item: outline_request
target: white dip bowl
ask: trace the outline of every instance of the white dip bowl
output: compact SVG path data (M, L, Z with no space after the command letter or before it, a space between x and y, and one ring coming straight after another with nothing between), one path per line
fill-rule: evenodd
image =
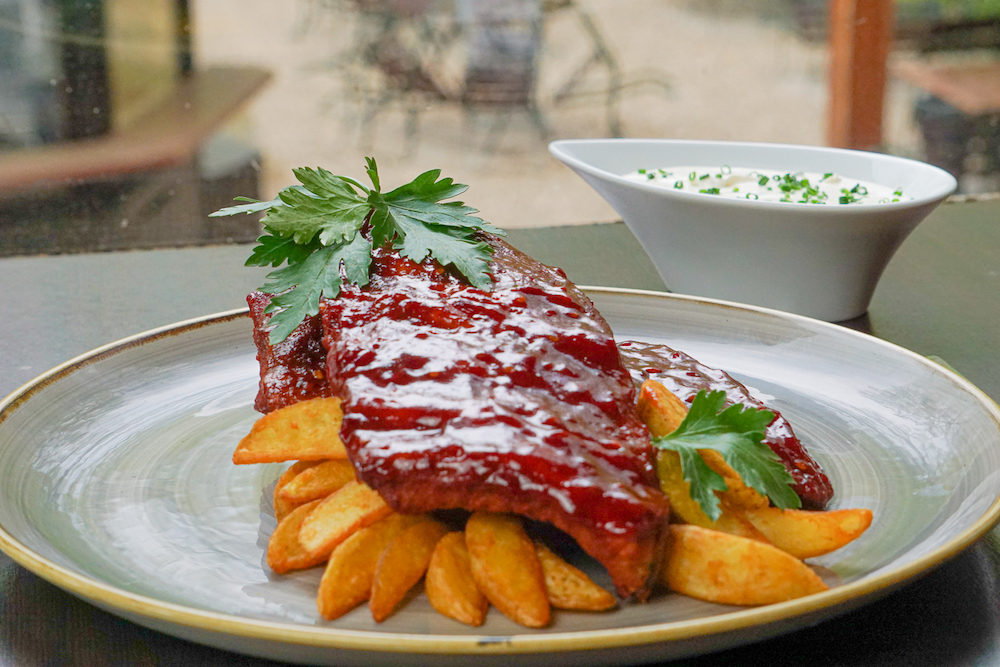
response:
M818 147L732 142L637 139L558 140L549 145L550 153L575 171L613 207L645 249L668 288L676 292L753 304L831 321L849 320L866 312L879 277L896 249L919 223L956 188L956 180L944 170L916 161L882 154ZM684 166L720 167L725 166L787 172L833 172L841 176L901 189L911 200L871 205L814 204L756 201L685 192L622 178L640 169L656 170Z

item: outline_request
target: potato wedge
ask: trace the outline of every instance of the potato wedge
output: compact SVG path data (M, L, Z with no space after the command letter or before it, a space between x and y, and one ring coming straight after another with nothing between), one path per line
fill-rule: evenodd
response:
M247 464L302 460L346 459L346 451L339 437L342 416L339 398L317 398L296 403L267 414L256 421L249 434L242 439L233 454L233 464Z
M652 380L646 380L641 386L637 403L638 415L654 437L662 437L676 430L686 416L689 409L689 405L669 391L662 383Z
M425 577L425 592L432 607L441 614L465 624L476 627L483 624L490 603L476 585L472 574L470 558L466 545L464 532L456 531L447 534L439 540L431 557Z
M305 469L284 485L280 491L282 499L290 503L302 503L325 497L335 492L356 478L353 467L347 459L335 459L321 462Z
M816 557L838 549L858 538L871 525L872 513L869 509L844 509L828 511L784 510L774 507L766 507L744 511L744 516L778 548L800 559Z
M714 530L755 540L764 543L771 544L770 540L747 519L745 517L742 510L733 509L726 502L722 502L722 512L718 519L708 527Z
M436 520L428 518L401 531L385 548L378 560L373 581L369 606L373 618L377 623L385 620L402 600L413 586L424 576L437 543L448 531L447 526Z
M338 545L331 554L319 586L317 597L317 607L320 614L329 621L338 618L369 598L379 557L387 545L405 528L413 524L419 517L392 513L386 517L354 533Z
M318 565L325 560L325 555L311 554L305 550L299 540L300 528L305 520L321 501L313 501L295 509L283 519L279 523L269 539L266 560L270 568L276 573L283 574L293 570L304 569Z
M712 528L712 521L704 512L696 501L690 496L690 485L683 477L679 453L672 451L660 450L656 452L657 460L657 472L660 482L661 491L669 498L671 512L675 519L681 522L708 528Z
M549 623L551 610L545 587L545 577L533 543L516 516L483 512L476 512L467 521L465 533L473 577L478 587L492 604L511 620L528 627L543 627Z
M617 607L616 597L596 584L583 572L567 562L541 542L535 540L535 547L544 574L547 596L552 607L563 609L583 611L602 611Z
M691 525L670 525L671 542L661 573L662 581L672 590L699 599L723 604L749 606L769 604L793 599L826 590L826 585L806 564L773 546L745 538Z
M376 492L366 485L358 481L352 481L320 502L303 521L299 533L299 541L304 549L309 555L323 559L328 556L336 546L353 533L389 515L392 510Z
M676 452L661 450L657 452L657 470L661 488L670 501L672 514L675 521L695 525L749 538L768 543L767 538L753 524L743 517L742 510L732 508L729 502L728 492L720 494L722 514L714 523L690 495L689 484L683 477L679 456Z
M770 506L770 502L766 497L744 483L739 474L728 465L719 452L712 450L698 450L702 457L708 466L723 477L728 489L718 494L721 500L734 509L750 509Z
M305 470L317 464L317 462L305 461L300 461L295 463L282 473L276 481L273 498L273 505L276 517L279 522L292 511L305 503L293 502L288 502L281 497L281 491L287 484L299 474Z

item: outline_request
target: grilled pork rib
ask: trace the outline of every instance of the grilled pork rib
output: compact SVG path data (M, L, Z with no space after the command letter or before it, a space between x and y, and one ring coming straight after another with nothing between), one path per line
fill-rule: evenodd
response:
M793 487L806 509L820 510L824 508L833 496L832 485L820 466L808 453L795 435L790 425L781 414L754 398L745 387L725 372L705 366L688 355L664 345L627 341L618 346L623 360L637 386L647 379L659 381L671 392L682 400L690 402L700 390L721 390L726 392L726 405L739 403L753 408L766 408L776 415L766 430L764 441L778 456L795 481Z
M257 355L260 371L259 389L254 406L258 412L267 413L303 400L332 396L325 374L326 350L322 346L322 330L319 315L304 320L284 341L272 346L269 342L268 316L263 312L270 301L270 295L254 291L247 298L251 317L254 323L253 338L258 351Z
M587 297L558 271L529 258L498 239L490 238L495 251L491 266L495 281L492 293L476 289L432 262L417 264L388 251L375 252L369 287L346 286L339 297L321 304L328 377L333 395L343 398L344 419L341 434L358 475L398 511L412 513L454 508L514 513L554 524L606 567L622 596L645 598L660 556L669 506L658 488L649 433L637 417L635 388L620 359L610 328Z

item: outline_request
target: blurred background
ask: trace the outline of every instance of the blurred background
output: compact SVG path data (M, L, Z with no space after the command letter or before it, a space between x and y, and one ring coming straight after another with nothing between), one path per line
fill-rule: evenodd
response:
M0 0L0 256L248 242L260 231L255 217L206 218L239 195L268 199L293 182L292 167L320 165L338 174L362 176L365 156L374 155L390 188L434 167L471 187L465 199L496 225L510 228L614 221L616 214L572 173L549 156L545 145L552 139L614 136L735 140L843 146L924 159L955 173L965 194L1000 191L1000 0L375 0Z

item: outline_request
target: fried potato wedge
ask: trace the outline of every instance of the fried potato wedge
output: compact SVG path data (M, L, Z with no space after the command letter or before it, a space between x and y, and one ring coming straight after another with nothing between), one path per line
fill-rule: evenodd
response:
M722 508L722 512L719 518L708 527L714 530L755 540L764 543L771 544L770 540L747 519L745 517L742 510L734 510L723 501Z
M438 541L448 533L448 527L436 520L428 518L401 531L386 547L378 559L373 581L369 606L373 618L377 623L385 620L413 587L424 576Z
M695 525L749 538L768 543L766 536L744 517L741 509L733 509L729 501L728 491L722 494L721 506L722 512L719 518L713 522L690 495L690 485L683 477L679 456L676 452L661 450L657 452L657 470L661 488L670 501L672 515L679 522ZM733 488L728 478L726 484Z
M637 402L638 415L654 437L662 437L676 430L686 416L689 408L687 404L668 390L662 383L652 380L646 380L641 386Z
M484 623L489 604L485 595L477 587L472 574L470 558L466 545L465 534L459 530L447 534L439 540L431 557L425 577L425 591L431 605L438 613L470 626L478 627Z
M281 490L299 474L305 470L317 464L317 462L305 461L299 461L290 466L278 479L275 486L273 498L273 505L276 517L279 522L292 511L305 503L295 502L288 502L281 495Z
M744 516L778 548L800 559L817 557L841 548L862 535L872 522L872 512L868 509L843 509L827 511L784 510L774 507L766 507L744 511Z
M317 607L320 614L329 621L338 618L369 598L379 557L389 543L404 529L414 523L418 517L393 513L386 517L350 535L333 550L321 580L317 596Z
M290 405L267 414L256 421L249 434L241 440L233 454L233 464L265 463L298 460L346 459L346 451L339 437L342 415L339 398L315 398Z
M563 609L583 611L602 611L617 607L616 597L596 584L583 572L567 562L541 542L535 540L535 548L544 574L547 596L552 607Z
M303 521L299 533L299 541L306 553L313 557L325 559L337 545L353 533L389 515L392 510L374 490L359 481L352 481L320 502Z
M728 465L719 452L712 450L698 450L706 464L716 472L723 477L728 489L718 494L721 500L732 508L737 509L751 509L763 507L768 507L770 503L768 499L751 487L745 484L739 474Z
M533 543L524 530L518 518L511 515L477 512L468 519L465 530L466 544L469 553L472 573L477 586L492 604L511 620L527 627L543 627L549 623L551 610L545 586L545 576Z
M283 574L293 570L304 569L318 565L325 560L325 555L310 554L302 545L299 540L300 528L307 517L322 502L317 500L297 508L280 521L269 539L266 560L270 568L276 573Z
M669 498L671 512L678 521L707 528L713 527L713 522L704 512L696 501L690 496L690 486L683 476L679 454L673 451L659 450L656 454L657 472L662 492Z
M661 573L662 580L671 590L703 600L730 605L753 606L780 602L827 590L827 586L806 564L776 547L753 540L692 525L670 525L671 541Z
M280 494L283 500L290 503L302 503L325 497L335 492L356 478L353 467L347 459L336 459L321 462L305 469L281 487Z

